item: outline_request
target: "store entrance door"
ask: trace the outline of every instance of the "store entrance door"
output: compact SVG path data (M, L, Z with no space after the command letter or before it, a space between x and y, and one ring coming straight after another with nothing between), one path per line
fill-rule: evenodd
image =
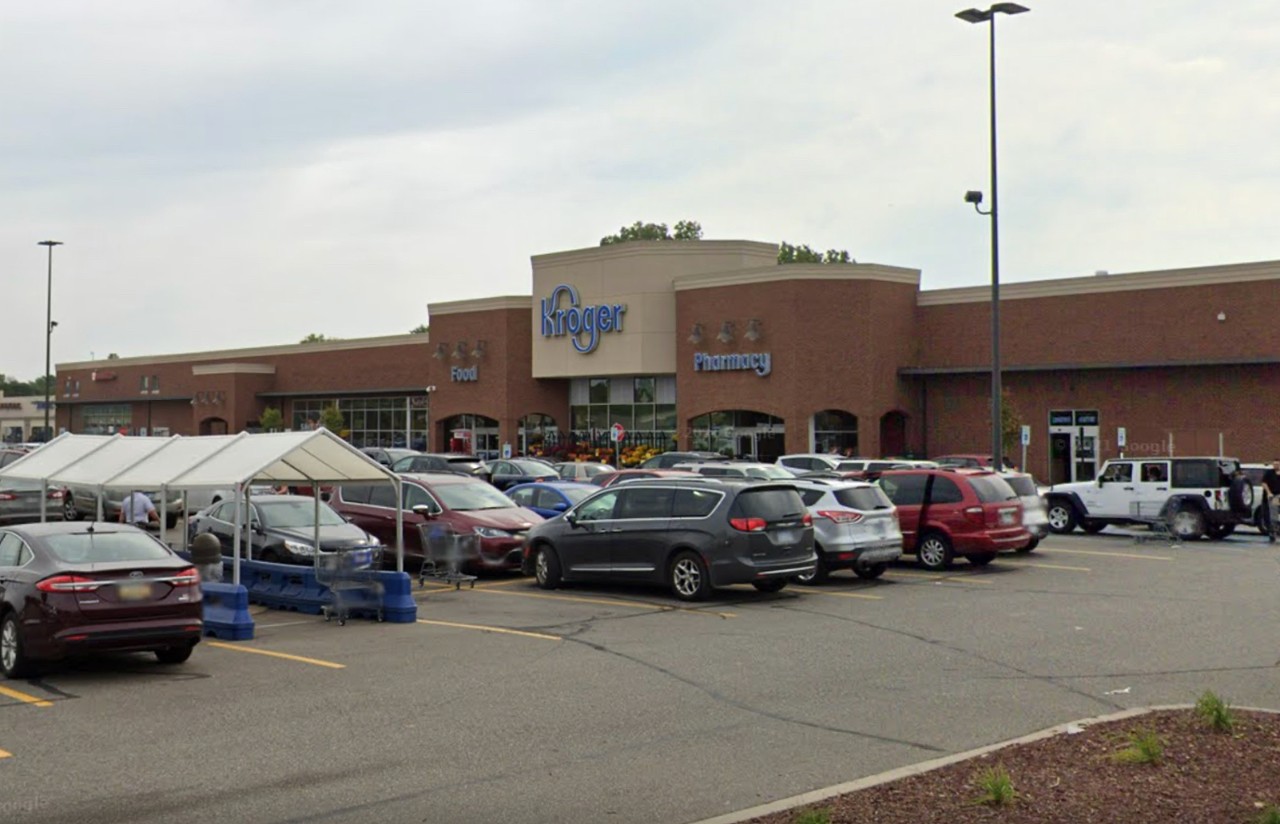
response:
M1050 484L1089 481L1096 479L1098 462L1099 417L1097 410L1055 410L1050 412L1049 430L1050 436Z

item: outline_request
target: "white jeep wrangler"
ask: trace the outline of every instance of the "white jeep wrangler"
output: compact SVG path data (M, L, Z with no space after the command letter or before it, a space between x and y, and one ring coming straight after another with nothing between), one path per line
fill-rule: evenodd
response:
M1175 458L1121 458L1108 460L1095 481L1053 485L1045 494L1050 530L1060 534L1071 532L1078 526L1088 533L1097 533L1110 524L1120 525L1149 522L1167 518L1172 531L1182 539L1193 540L1206 536L1217 540L1231 534L1237 525L1252 523L1254 489L1248 478L1240 472L1240 462L1233 458L1203 457L1179 457Z

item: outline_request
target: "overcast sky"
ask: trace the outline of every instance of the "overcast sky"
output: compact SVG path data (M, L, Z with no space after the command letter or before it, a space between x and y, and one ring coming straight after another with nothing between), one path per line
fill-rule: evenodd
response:
M849 250L857 260L921 268L924 288L979 285L989 278L989 224L961 200L965 189L989 190L986 28L955 19L964 2L933 0L700 0L696 2L581 0L151 2L38 2L0 5L0 285L0 372L31 380L44 368L45 238L63 241L54 253L53 362L296 342L310 331L346 338L400 333L426 321L427 302L530 292L530 255L586 247L630 221L699 220L706 238L793 242ZM1025 0L1032 13L998 20L1002 273L1013 281L1280 258L1280 4L1267 0L1218 4L1187 0Z

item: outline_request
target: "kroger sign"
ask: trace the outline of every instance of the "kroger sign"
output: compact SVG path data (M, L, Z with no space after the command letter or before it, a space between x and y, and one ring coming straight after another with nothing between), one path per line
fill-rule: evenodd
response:
M621 332L623 328L623 316L627 308L626 304L610 304L581 306L577 290L572 285L562 284L555 287L550 296L541 300L541 336L546 337L560 337L568 335L575 350L584 354L595 351L602 333ZM562 306L562 296L565 300Z

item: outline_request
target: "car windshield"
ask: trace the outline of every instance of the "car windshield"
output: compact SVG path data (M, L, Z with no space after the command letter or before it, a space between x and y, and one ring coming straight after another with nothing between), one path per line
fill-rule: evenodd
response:
M284 528L315 527L315 503L308 501L279 501L281 502L258 503L256 506L265 527ZM321 503L319 509L319 525L324 526L339 525L345 523L344 519L328 506Z
M597 488L593 487L589 489L574 487L559 487L558 490L570 503L575 504L583 500L587 497L599 491Z
M747 477L753 479L791 479L795 476L783 468L775 465L758 467L749 467L745 471Z
M149 535L135 531L105 531L100 530L53 535L43 538L44 544L57 559L68 564L126 562L161 560L174 558L171 552Z
M488 484L481 482L473 483L441 484L432 487L432 491L449 510L461 511L496 509L508 509L517 506L507 496Z
M1007 501L1017 499L1018 495L1014 490L1004 479L994 476L986 477L971 477L967 479L980 500L985 503Z
M1023 476L1019 476L1004 479L1017 494L1022 497L1037 495L1039 494L1035 484L1031 477Z
M541 461L523 459L519 460L513 460L509 462L526 474L535 475L541 475L548 474L553 471L550 465Z
M833 491L833 495L838 502L844 506L862 511L892 508L892 503L884 492L879 487L863 487L859 488L838 489Z

